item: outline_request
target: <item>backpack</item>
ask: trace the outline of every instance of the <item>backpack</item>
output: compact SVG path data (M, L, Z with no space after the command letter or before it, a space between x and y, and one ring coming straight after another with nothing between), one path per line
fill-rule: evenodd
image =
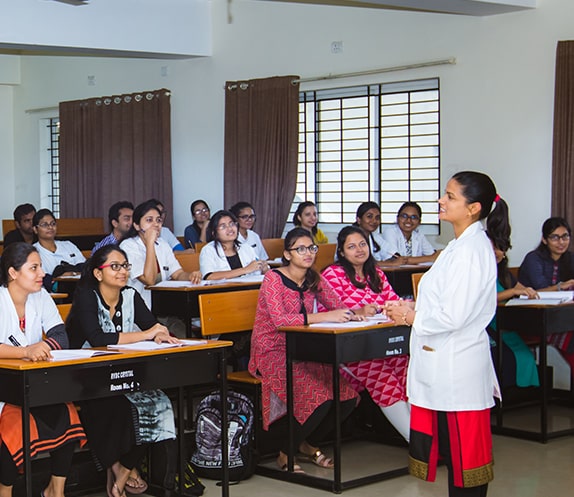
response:
M238 392L228 391L227 399L228 403L228 440L229 454L228 458L229 476L230 481L239 481L251 477L255 469L254 432L253 428L254 416L253 404L249 398ZM222 479L221 448L221 402L219 392L213 392L200 401L197 412L195 440L196 446L191 458L191 464L196 473L200 476L212 479Z

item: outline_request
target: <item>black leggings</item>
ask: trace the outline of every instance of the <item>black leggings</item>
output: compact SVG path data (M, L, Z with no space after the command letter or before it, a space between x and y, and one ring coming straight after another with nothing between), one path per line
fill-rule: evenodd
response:
M67 477L71 468L74 451L76 443L68 443L50 452L51 472L52 476ZM6 445L3 442L0 448L0 483L5 486L13 486L18 476L18 469Z
M335 412L334 405L332 400L328 400L316 408L315 410L302 425L295 420L295 425L293 438L295 450L298 450L301 443L305 440L312 445L317 446L335 427ZM350 399L340 403L341 423L352 413L356 403L356 399ZM287 455L288 448L284 447L280 450Z
M486 497L487 493L488 484L474 487L458 487L454 485L452 462L450 447L449 433L447 421L446 412L437 412L438 419L439 453L444 458L448 471L448 479L449 497Z

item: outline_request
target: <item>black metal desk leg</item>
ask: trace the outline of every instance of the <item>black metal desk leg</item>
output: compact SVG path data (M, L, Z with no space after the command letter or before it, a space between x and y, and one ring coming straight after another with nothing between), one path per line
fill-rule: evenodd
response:
M336 493L341 493L342 489L341 482L341 423L340 400L340 382L339 365L336 363L332 364L333 370L333 399L335 411L335 432L334 455L334 480L333 491Z
M287 334L286 341L286 377L287 399L288 434L288 471L293 472L294 470L294 453L295 449L293 441L293 436L295 428L294 414L293 383L293 372L292 368L293 362L291 358L292 356L294 338Z
M180 495L184 495L185 485L185 481L186 459L187 455L185 452L185 413L184 404L185 400L183 387L178 387L177 392L177 409L178 431L178 448L179 456L178 460L179 464L179 490ZM190 418L193 416L191 410L187 413Z
M548 386L547 365L547 335L545 327L544 329L540 346L540 356L541 378L541 411L540 415L541 431L541 443L547 443L548 439L548 428L547 424L548 420L548 404L549 396L548 389L553 387L552 385Z
M24 385L25 393L23 400L22 411L22 431L23 437L24 459L24 464L26 496L28 497L32 497L33 494L32 485L31 456L30 443L30 402L28 396L29 387L26 380Z
M221 439L222 451L222 497L229 497L229 469L228 460L229 456L228 449L228 416L227 393L227 369L225 353L225 349L219 349L220 361L220 389L222 425Z

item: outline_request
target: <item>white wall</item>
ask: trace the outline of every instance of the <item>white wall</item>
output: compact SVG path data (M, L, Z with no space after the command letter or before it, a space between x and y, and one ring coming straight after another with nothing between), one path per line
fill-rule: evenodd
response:
M40 198L35 176L39 152L34 146L40 113L26 114L25 109L57 105L57 101L164 87L172 89L172 137L176 233L181 233L189 220L189 202L203 196L215 209L222 206L224 81L294 73L306 77L371 69L455 56L458 65L303 85L303 89L360 84L372 81L391 81L437 76L441 79L442 181L444 185L453 172L463 169L481 169L493 177L500 193L510 204L514 231L511 264L519 264L524 254L537 244L541 224L550 212L553 95L555 47L558 40L574 38L574 3L569 0L540 0L537 10L485 18L239 0L230 5L231 24L225 1L213 1L213 57L173 61L59 57L22 57L22 84L14 88L15 181L16 203ZM344 53L336 55L330 52L331 41L343 41ZM96 87L87 86L87 75L96 75ZM440 240L445 243L453 233L446 227ZM161 77L161 66L168 66L168 76ZM0 205L2 218L11 212Z

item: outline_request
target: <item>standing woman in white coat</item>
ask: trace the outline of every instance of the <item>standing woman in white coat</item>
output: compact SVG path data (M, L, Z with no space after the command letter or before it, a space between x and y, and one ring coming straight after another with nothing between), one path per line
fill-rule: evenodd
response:
M387 315L397 323L412 326L410 349L411 358L407 379L407 393L412 406L409 468L410 474L434 482L438 455L444 456L449 474L449 497L486 496L488 483L493 479L492 440L490 428L490 409L494 404L494 396L501 397L491 358L489 340L485 330L496 310L496 262L481 220L488 217L489 231L505 231L509 225L507 214L497 203L500 198L491 179L481 172L458 172L448 182L445 193L439 200L439 219L452 223L455 236L420 282L416 305L405 302L389 302L386 307Z

